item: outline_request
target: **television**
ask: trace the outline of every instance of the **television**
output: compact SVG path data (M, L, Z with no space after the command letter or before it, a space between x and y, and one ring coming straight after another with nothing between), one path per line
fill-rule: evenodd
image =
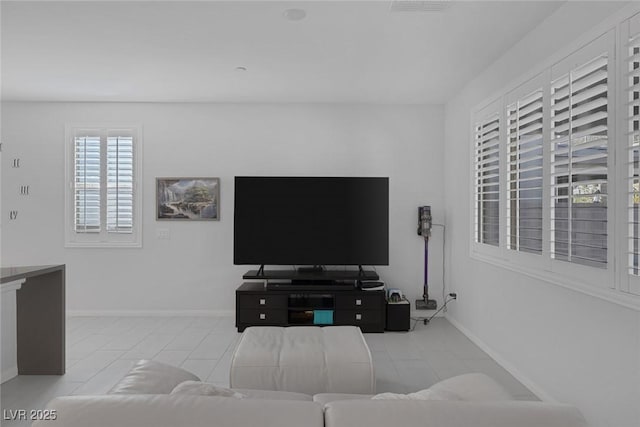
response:
M244 176L235 178L234 228L234 265L388 265L389 217L389 182L387 177L275 177Z

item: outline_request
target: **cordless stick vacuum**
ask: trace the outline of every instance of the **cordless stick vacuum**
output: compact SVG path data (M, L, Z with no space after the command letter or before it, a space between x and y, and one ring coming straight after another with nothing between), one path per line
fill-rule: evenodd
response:
M418 208L418 228L417 233L424 238L424 274L423 299L416 300L416 310L433 310L437 309L437 301L429 298L428 273L428 244L431 233L432 221L430 206L423 206Z

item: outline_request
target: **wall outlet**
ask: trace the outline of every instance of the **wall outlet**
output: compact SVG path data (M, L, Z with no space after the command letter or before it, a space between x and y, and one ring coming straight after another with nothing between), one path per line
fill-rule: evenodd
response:
M171 236L170 229L157 229L156 231L156 235L157 239L162 240L170 240L171 238Z

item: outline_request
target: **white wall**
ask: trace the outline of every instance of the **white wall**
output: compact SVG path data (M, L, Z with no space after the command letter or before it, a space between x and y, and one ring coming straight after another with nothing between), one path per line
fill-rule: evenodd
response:
M233 237L233 176L238 175L293 175L390 176L390 266L377 269L390 286L403 289L413 300L422 293L422 240L416 235L417 205L433 205L436 220L440 220L443 206L443 165L444 115L442 106L271 105L14 103L4 103L2 119L3 162L2 179L2 204L6 211L19 209L17 221L3 221L2 265L66 263L67 267L67 308L72 311L226 311L235 309L234 292L248 266L234 266L232 259ZM109 122L142 123L144 136L143 249L65 249L63 245L64 125L76 122ZM217 176L221 178L221 222L176 223L155 221L155 178L168 176ZM434 284L440 284L440 251L433 250L431 279ZM22 183L32 186L29 198L17 196L17 189ZM156 237L157 229L170 229L171 240L161 240ZM13 157L20 157L22 167L16 170L9 167ZM441 247L441 232L437 229L432 245ZM434 285L434 294L440 294L439 287Z
M568 2L554 14L469 84L446 105L445 187L447 195L445 213L448 226L449 288L458 292L458 301L450 306L448 317L541 396L577 405L593 426L632 427L640 426L640 316L638 312L598 299L470 258L469 253L470 231L470 110L515 80L534 71L536 64L577 43L584 32L604 24L621 5L609 3L578 3Z

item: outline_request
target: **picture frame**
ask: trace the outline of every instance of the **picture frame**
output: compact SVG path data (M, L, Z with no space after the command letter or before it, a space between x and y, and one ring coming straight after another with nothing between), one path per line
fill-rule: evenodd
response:
M187 221L220 221L220 179L216 177L162 177L156 179L156 220Z

